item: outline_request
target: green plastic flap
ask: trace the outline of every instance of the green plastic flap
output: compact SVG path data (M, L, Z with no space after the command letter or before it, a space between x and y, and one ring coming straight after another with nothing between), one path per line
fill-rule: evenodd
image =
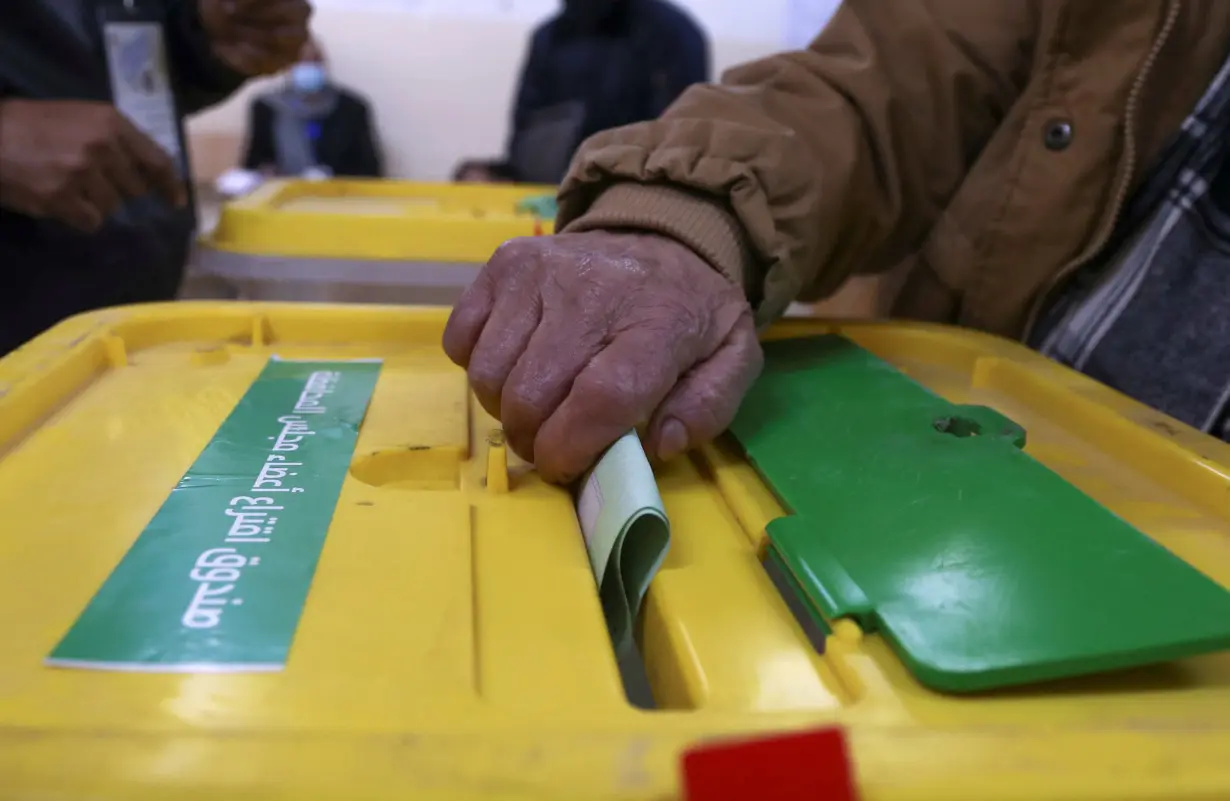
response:
M772 548L812 604L830 619L852 616L868 631L882 633L916 677L930 688L948 692L978 691L1169 660L1230 647L1230 593L1025 454L1023 429L988 408L954 405L933 394L875 356L838 336L768 342L766 371L746 399L732 429L752 462L792 514L767 528Z
M530 214L541 219L554 220L558 213L558 208L556 196L552 194L546 194L524 199L517 204L516 209L517 213Z

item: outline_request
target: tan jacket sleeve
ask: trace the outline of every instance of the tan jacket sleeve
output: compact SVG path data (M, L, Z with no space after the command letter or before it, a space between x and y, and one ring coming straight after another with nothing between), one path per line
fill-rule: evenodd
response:
M1037 0L846 0L824 31L806 51L778 55L728 71L720 84L692 86L659 120L600 133L583 144L561 189L559 230L636 229L667 233L692 247L730 278L744 286L762 324L775 318L796 298L816 299L834 292L852 273L885 270L916 248L1027 81L1038 24Z

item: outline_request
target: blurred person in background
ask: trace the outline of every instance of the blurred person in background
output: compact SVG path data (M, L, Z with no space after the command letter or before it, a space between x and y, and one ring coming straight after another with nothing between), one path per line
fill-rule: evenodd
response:
M685 11L663 0L564 0L561 11L533 32L514 105L511 136L504 161L495 162L468 161L459 166L453 178L463 181L513 181L554 184L561 181L573 153L584 139L597 132L658 117L690 85L708 81L710 69L708 47L704 33Z
M307 0L4 0L0 20L0 264L0 356L67 316L111 305L174 299L180 283L195 227L183 133L183 117L224 100L250 77L276 73L295 61L305 40L311 9Z
M316 39L305 43L297 63L290 68L286 87L255 100L251 105L244 168L267 175L294 176L383 177L382 161L368 103L357 94L331 81L322 48Z

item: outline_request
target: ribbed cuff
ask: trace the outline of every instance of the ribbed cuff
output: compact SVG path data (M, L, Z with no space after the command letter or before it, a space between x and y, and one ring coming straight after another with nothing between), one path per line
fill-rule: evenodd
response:
M716 200L673 187L622 182L606 189L581 216L567 223L561 233L574 233L603 229L640 230L661 234L677 240L692 249L735 284L748 291L751 278L750 255L743 232L734 216L725 210Z

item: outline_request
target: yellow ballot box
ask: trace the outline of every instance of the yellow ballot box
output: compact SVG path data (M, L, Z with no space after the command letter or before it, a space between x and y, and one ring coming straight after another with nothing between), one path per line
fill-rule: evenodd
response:
M447 312L372 306L183 303L107 310L71 319L0 362L0 799L167 801L186 799L349 801L356 799L664 801L681 797L680 755L701 742L835 726L844 730L859 795L865 801L1220 799L1230 797L1230 652L1029 687L953 696L925 688L880 635L844 618L818 641L764 569L765 525L784 514L775 494L728 439L657 470L658 487L670 522L670 549L645 601L637 636L655 708L639 708L627 701L570 493L543 483L513 454L438 345ZM1223 587L1230 584L1230 449L1007 341L935 326L795 321L772 330L774 338L838 332L950 401L990 407L1029 431L1026 452ZM217 546L177 562L197 522L217 519ZM196 502L254 481L259 488L203 512ZM216 467L251 451L262 453L259 475ZM251 650L223 660L209 649L242 637ZM401 245L373 234L380 256L396 256ZM301 253L320 253L328 238L305 235ZM232 614L259 617L251 629L227 629ZM185 628L160 630L169 606ZM343 401L352 374L360 395ZM263 428L234 427L245 414Z
M225 281L242 299L451 305L495 249L507 239L553 233L549 204L538 201L554 197L555 187L522 185L445 184L351 179L322 181L280 180L269 182L249 195L222 205L216 226L199 241L192 262L192 278Z

